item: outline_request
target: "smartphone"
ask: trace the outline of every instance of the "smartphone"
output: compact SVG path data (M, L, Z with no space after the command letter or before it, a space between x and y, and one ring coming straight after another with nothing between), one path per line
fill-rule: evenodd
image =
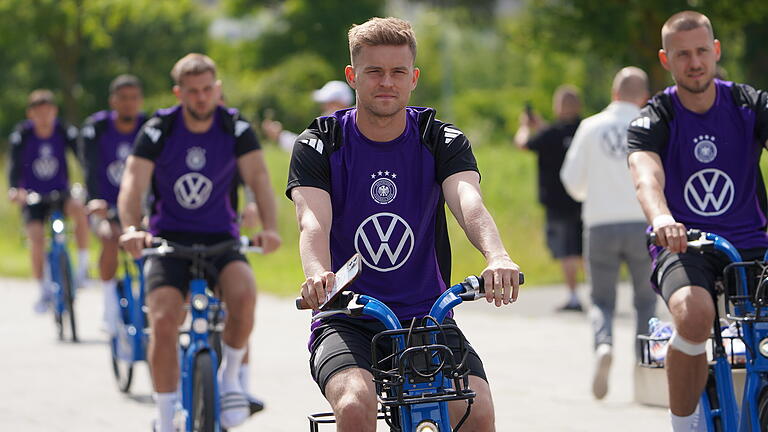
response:
M362 267L362 259L360 254L356 253L335 273L336 277L333 289L327 293L325 302L319 306L319 310L322 311L331 306L336 299L357 277L361 273Z
M527 119L532 119L533 117L533 109L532 104L530 101L526 101L525 104L524 108L526 115L529 118Z

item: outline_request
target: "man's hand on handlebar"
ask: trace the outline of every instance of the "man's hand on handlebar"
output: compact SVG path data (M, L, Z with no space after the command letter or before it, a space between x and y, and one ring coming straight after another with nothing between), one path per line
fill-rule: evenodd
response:
M279 248L282 242L280 235L274 230L268 230L266 229L255 234L252 239L254 245L262 248L264 255L272 252Z
M120 237L119 241L124 250L128 253L135 259L141 258L142 254L142 249L152 246L152 234L148 232L128 228Z
M22 188L10 188L8 191L8 196L10 201L16 204L21 205L27 204L26 203L28 193L26 189Z
M328 293L333 289L335 282L335 274L332 272L323 272L322 274L307 278L305 282L301 284L301 298L314 310L318 310L320 306L325 302Z
M486 299L489 303L495 301L495 305L499 307L516 301L518 297L519 287L519 277L520 271L519 266L515 264L507 254L492 257L488 260L488 264L481 274L484 280L485 292Z
M653 227L653 231L656 237L656 244L665 248L671 253L681 253L687 251L687 244L688 240L686 227L681 223L676 222L671 216L667 218L658 217L654 220Z

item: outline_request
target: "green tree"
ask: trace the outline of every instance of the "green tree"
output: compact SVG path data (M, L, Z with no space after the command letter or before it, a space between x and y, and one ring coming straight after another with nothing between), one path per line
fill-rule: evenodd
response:
M25 95L34 87L48 87L59 91L62 99L63 114L68 121L79 122L84 114L104 105L109 81L117 74L131 72L143 78L150 92L169 88L168 72L175 59L191 50L199 50L205 48L206 22L195 2L186 0L0 0L0 50L3 54L3 64L12 65L8 69L0 68L0 92L7 96L0 104L0 128L7 131L14 117L18 118L23 108Z
M724 42L724 58L727 69L735 69L741 64L748 65L757 59L743 57L737 43L743 37L743 27L752 23L761 23L768 15L768 3L761 0L529 0L527 14L532 23L532 38L545 47L575 54L591 52L604 59L624 65L636 65L646 70L650 77L652 88L659 89L670 82L669 74L658 65L657 53L661 45L660 31L663 24L672 14L684 10L696 10L708 16L712 21L716 36Z
M314 1L310 0L288 0L280 2L273 0L230 0L225 3L227 12L234 16L264 13L272 15L258 38L243 45L242 54L250 60L245 66L249 68L261 69L279 64L292 55L304 51L310 51L319 56L335 67L344 67L349 61L347 33L352 24L359 24L374 16L381 16L384 11L384 3L380 0L359 0L355 1L339 0Z

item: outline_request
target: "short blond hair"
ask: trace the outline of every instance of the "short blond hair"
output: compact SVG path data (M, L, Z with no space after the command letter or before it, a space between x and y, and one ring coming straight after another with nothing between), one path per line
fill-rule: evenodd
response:
M664 24L661 31L662 45L663 49L667 50L666 41L669 35L681 31L688 31L703 27L707 29L711 38L714 39L713 29L710 21L708 17L698 12L692 11L682 11L671 16Z
M29 94L27 103L27 107L30 108L45 104L55 105L55 99L54 95L52 91L48 89L36 89Z
M417 49L416 39L411 24L407 21L397 18L392 17L384 18L374 17L360 25L353 25L348 32L350 59L354 64L354 59L359 53L364 46L398 46L407 45L411 52L415 61Z
M176 62L171 71L171 77L177 85L180 85L183 77L189 75L199 75L207 72L211 72L215 78L216 74L216 66L214 61L209 57L205 55L197 53L190 53L185 56Z

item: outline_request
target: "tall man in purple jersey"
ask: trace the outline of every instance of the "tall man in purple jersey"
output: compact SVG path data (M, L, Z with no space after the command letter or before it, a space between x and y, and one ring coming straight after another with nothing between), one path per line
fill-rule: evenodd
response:
M134 141L145 118L141 111L143 100L141 84L137 77L130 75L120 75L111 82L109 100L110 110L97 112L87 118L81 130L81 156L85 170L85 176L89 200L86 207L90 214L91 224L102 245L99 261L99 271L104 290L103 328L110 334L114 334L119 312L117 300L115 274L117 269L118 239L121 232L117 215L117 198L121 179L127 157L131 154Z
M213 244L239 236L236 213L231 201L232 189L238 186L237 175L253 190L264 229L252 239L268 253L279 247L281 241L276 229L275 202L262 152L250 124L239 116L239 112L219 106L221 83L217 80L215 63L208 57L200 54L189 54L177 62L171 73L176 84L173 90L180 104L171 108L159 110L141 129L132 155L128 157L118 199L119 216L124 230L120 244L137 258L155 235L184 244ZM159 432L173 431L179 373L177 353L178 327L185 317L184 304L190 278L188 260L151 256L145 265L151 335L148 358L151 367L159 417L156 425ZM248 402L238 378L240 367L254 320L255 284L252 271L241 253L229 253L212 260L219 273L218 281L209 281L210 286L218 285L227 306L225 329L222 335L222 363L219 376L222 399L221 422L223 427L231 428L245 421L249 414ZM148 232L140 231L142 197L151 184L154 196Z
M629 161L638 198L663 250L651 250L656 264L651 278L669 307L676 329L670 341L666 361L672 426L674 431L704 431L704 421L699 419L698 400L707 380L706 342L711 332L715 311L713 282L727 263L716 254L699 255L686 251L686 228L697 228L724 236L738 248L745 260L761 258L768 245L766 232L765 191L758 166L760 154L768 138L768 94L745 85L714 79L721 52L720 42L714 38L711 23L707 17L697 12L685 11L671 16L661 29L663 48L658 52L662 67L671 72L676 84L653 97L629 127L628 136L630 151Z
M434 109L406 106L419 78L419 69L415 68L416 42L409 22L394 18L374 18L348 31L352 66L345 67L346 80L357 93L357 107L339 111L330 116L318 118L298 137L292 155L287 194L295 203L300 230L300 252L306 280L302 285L301 298L316 310L335 281L334 271L356 252L361 253L366 267L354 285L357 292L380 298L403 320L426 315L435 300L450 282L450 254L444 210L446 202L472 243L485 255L489 266L483 271L488 301L500 306L517 299L519 267L507 255L495 224L483 204L479 186L479 175L469 142L459 129L435 119ZM377 399L370 369L370 347L372 335L384 329L379 323L366 320L329 318L312 330L310 367L312 375L334 410L339 431L375 431ZM468 358L471 388L478 393L465 428L480 431L494 431L494 408L480 357L471 349ZM467 406L459 402L450 404L451 419L457 422Z
M75 223L75 235L78 248L78 269L76 273L76 283L82 283L85 279L88 261L88 240L87 221L82 203L69 197L69 182L66 158L67 147L76 154L77 129L73 126L66 125L57 117L58 111L52 91L45 89L34 90L28 97L27 120L17 125L10 137L11 154L9 166L9 198L21 206L27 234L33 273L40 286L40 299L35 306L35 310L42 313L48 309L51 293L50 288L44 276L44 250L45 230L43 224L52 209L49 203L35 201L33 193L45 196L56 194L60 197L64 212Z

